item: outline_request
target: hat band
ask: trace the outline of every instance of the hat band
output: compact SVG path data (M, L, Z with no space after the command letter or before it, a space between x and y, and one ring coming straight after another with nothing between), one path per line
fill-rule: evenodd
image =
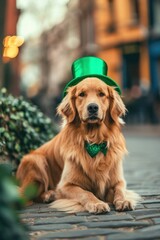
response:
M99 61L95 61L95 58L89 58L88 57L87 62L85 58L81 59L80 58L80 62L79 59L73 63L72 68L72 70L73 78L82 77L82 76L95 74L102 75L107 75L107 66L105 62L103 60L99 59L97 60Z

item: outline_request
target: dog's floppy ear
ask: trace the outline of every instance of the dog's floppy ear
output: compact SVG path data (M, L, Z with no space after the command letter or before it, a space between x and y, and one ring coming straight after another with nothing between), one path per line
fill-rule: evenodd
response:
M125 106L120 96L112 87L108 87L110 102L109 110L110 114L110 119L111 117L112 121L118 125L120 124L118 123L123 123L123 121L120 117L124 115L125 115L126 111L126 110Z
M73 122L73 121L75 118L76 114L75 101L75 97L76 87L74 86L75 87L70 87L68 90L66 95L60 104L57 109L57 113L61 116L67 119L68 124L69 123Z

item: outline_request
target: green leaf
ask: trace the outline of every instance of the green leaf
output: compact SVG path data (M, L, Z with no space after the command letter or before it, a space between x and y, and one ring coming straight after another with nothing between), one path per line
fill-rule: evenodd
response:
M4 133L5 132L5 128L3 127L0 128L0 133Z
M3 186L5 190L5 193L8 197L8 201L10 202L17 201L19 197L18 191L17 191L18 189L16 185L12 184L11 180L10 179L6 179L3 183Z
M35 198L37 196L38 190L37 186L34 184L32 184L27 187L26 188L24 192L25 199L26 198L29 200Z
M14 120L18 120L19 118L19 117L13 114L11 114L10 117L10 119Z
M20 152L21 148L19 144L17 143L16 142L15 149L17 152Z
M10 134L7 132L6 133L5 131L4 136L8 141L10 138Z

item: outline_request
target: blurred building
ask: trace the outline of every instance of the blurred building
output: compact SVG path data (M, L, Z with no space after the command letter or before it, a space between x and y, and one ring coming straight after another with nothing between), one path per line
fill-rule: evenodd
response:
M95 13L94 11L95 27L96 31L95 36L95 40L97 44L101 46L101 50L96 54L106 60L109 66L109 75L116 79L123 88L130 88L134 85L140 84L140 80L144 82L144 84L149 85L150 78L149 59L147 43L149 30L148 29L148 0L132 0L134 1L126 0L121 1L115 0L96 0L95 3Z
M160 0L125 0L121 1L115 0L95 0L94 12L95 30L95 41L101 49L97 51L96 55L103 58L109 64L109 75L113 78L121 85L125 97L124 101L125 101L130 112L130 115L133 121L139 122L157 122L159 117L160 109L156 104L156 96L160 95L160 18Z
M25 55L25 68L29 64L32 69L30 77L35 78L31 82L25 77L27 83L32 82L27 91L27 95L31 97L35 102L40 104L47 113L50 114L47 109L53 109L48 106L56 106L60 100L63 87L72 77L70 68L72 63L76 58L87 55L94 55L102 58L107 62L109 70L108 75L117 81L121 87L125 96L124 100L130 112L128 121L139 122L151 122L155 123L160 120L159 100L160 92L160 17L160 0L87 0L65 0L66 4L67 10L62 21L43 31L40 36L34 38L26 43L24 50ZM36 69L39 65L39 73Z

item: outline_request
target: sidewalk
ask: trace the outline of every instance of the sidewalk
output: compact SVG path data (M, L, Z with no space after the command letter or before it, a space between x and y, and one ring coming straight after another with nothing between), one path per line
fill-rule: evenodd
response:
M128 185L128 188L134 190L140 194L143 198L142 202L137 207L134 211L124 212L123 213L115 212L113 207L110 213L100 215L96 215L85 213L70 214L54 211L44 204L37 204L27 208L20 213L22 219L29 227L31 239L37 239L41 240L52 239L79 239L81 238L91 240L121 240L160 239L160 127L155 127L148 126L144 127L133 127L131 128L127 127L124 131L127 143L128 149L130 153L126 158L124 162L124 170Z

